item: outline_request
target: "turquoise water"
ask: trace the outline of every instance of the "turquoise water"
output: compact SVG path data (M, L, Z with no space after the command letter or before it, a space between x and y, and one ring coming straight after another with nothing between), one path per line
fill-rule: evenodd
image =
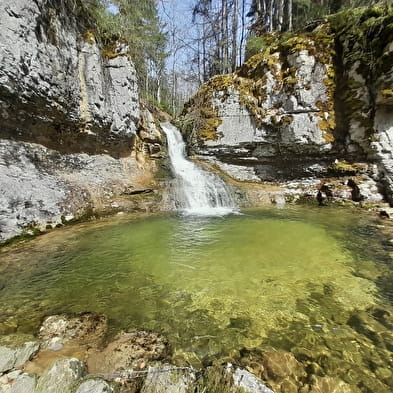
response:
M326 350L333 360L349 362L350 367L359 369L360 378L377 378L371 357L376 356L389 368L392 360L392 328L393 320L391 284L392 278L390 249L385 236L378 231L377 222L355 211L320 209L294 208L246 211L241 215L207 218L164 215L114 219L76 226L53 232L23 245L0 251L1 282L4 287L0 292L0 332L4 334L16 332L36 332L43 318L47 315L65 312L75 313L89 311L107 314L112 334L121 329L144 329L161 332L168 337L174 352L174 360L180 363L186 360L198 365L207 359L225 357L239 358L241 351L261 348L296 352L301 348L315 351ZM376 331L371 333L356 319L359 312ZM346 377L339 367L331 367L326 374ZM388 377L383 386L393 386Z

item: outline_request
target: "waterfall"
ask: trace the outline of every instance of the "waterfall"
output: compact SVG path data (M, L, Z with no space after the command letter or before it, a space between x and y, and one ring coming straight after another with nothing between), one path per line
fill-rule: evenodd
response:
M234 200L230 191L223 180L214 174L204 170L191 161L186 158L186 153L185 144L178 129L169 122L160 124L167 137L168 145L168 150L172 168L175 176L175 186L174 195L176 208L183 211L187 214L198 215L224 215L236 211L236 206Z

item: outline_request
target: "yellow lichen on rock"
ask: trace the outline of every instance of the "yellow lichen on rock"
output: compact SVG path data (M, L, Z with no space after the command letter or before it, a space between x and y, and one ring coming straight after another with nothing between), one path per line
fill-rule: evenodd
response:
M94 45L96 42L95 35L93 31L92 30L88 30L84 33L83 37L85 41L86 42L90 44L90 45Z

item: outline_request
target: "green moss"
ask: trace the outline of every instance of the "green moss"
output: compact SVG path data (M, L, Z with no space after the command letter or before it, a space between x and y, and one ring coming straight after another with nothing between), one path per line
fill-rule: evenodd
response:
M212 98L219 95L223 101L229 94L234 85L234 74L228 75L219 75L213 78L201 86L198 92L186 103L182 118L180 121L181 122L186 133L189 135L195 134L198 143L208 140L216 140L220 137L217 131L218 127L221 125L222 121L218 114L218 109L212 106Z

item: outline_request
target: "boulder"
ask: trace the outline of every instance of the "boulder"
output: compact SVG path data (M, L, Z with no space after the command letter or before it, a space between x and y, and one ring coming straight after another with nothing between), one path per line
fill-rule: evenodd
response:
M89 380L82 382L79 386L75 393L111 393L114 391L113 390L109 384L105 381L100 379L89 379Z
M103 315L89 313L85 313L78 316L72 317L65 314L51 316L46 319L41 326L39 332L39 337L42 341L42 349L59 350L67 343L71 342L78 343L82 345L88 345L91 347L98 347L102 342L107 331L107 318Z
M5 372L21 366L25 364L29 360L37 353L40 347L39 342L26 342L20 347L16 348L12 348L4 346L0 346L0 372Z
M20 374L15 380L12 385L10 393L34 393L35 391L36 382L36 378L33 376L26 374Z
M49 369L44 373L38 381L36 389L36 393L69 393L78 380L82 378L85 372L83 363L77 359L73 358L68 359L63 359L58 361Z
M149 367L147 376L142 387L141 393L193 393L195 390L195 379L196 379L194 371L188 368L183 369L166 365L155 367Z

